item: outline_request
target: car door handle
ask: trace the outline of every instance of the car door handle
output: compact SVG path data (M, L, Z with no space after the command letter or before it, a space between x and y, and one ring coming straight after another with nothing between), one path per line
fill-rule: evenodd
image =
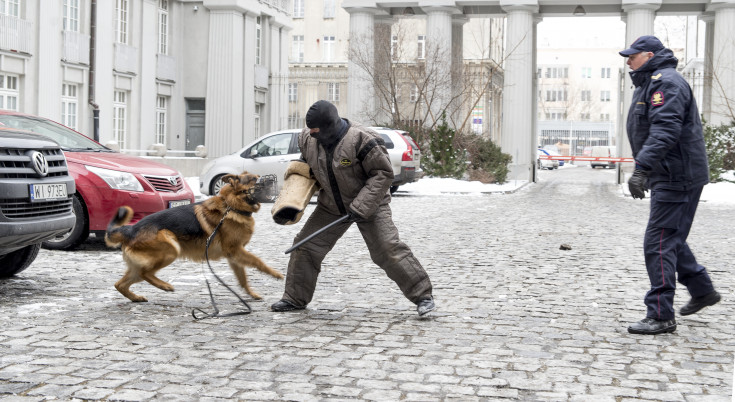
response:
M281 159L277 162L281 163L285 163L290 161L286 159L285 159Z

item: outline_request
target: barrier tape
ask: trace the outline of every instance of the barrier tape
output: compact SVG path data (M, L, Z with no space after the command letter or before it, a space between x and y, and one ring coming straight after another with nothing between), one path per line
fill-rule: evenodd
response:
M596 161L619 162L634 162L634 158L609 157L599 157L577 156L560 156L540 155L538 159L562 160L583 161Z

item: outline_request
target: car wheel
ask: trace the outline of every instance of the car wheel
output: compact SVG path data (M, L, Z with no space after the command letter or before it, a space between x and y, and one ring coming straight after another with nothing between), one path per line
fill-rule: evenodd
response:
M391 186L389 190L390 192L390 194L394 194L396 192L399 187L399 186L395 185L397 186Z
M0 257L0 278L8 278L26 269L35 259L38 254L41 244L33 244Z
M76 218L75 223L71 230L54 238L47 240L42 243L42 246L47 249L58 250L68 250L73 249L82 243L89 237L88 218L84 207L78 196L73 196L73 211Z
M214 196L218 194L221 189L226 183L223 182L222 177L224 177L224 173L223 175L219 175L215 177L212 181L210 185L210 195Z

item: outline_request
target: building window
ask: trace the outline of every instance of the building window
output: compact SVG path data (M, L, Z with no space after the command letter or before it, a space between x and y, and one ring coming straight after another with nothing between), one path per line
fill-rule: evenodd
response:
M168 44L168 10L169 0L159 0L158 19L158 54L167 54Z
M581 69L582 71L582 78L591 78L592 76L592 68L590 67L585 67Z
M546 101L552 102L561 101L567 101L567 93L566 89L552 89L546 91Z
M262 44L262 21L259 15L256 19L256 34L255 41L256 39L255 56L255 64L261 64Z
M550 113L546 113L546 120L565 120L566 118L566 113L562 112L552 112Z
M79 0L64 0L63 5L63 30L77 32L79 32ZM8 2L0 0L3 4Z
M391 36L391 40L390 55L392 60L396 60L397 55L398 41L398 36L394 35Z
M288 128L290 129L297 128L301 128L304 126L302 122L302 120L298 113L293 113L288 116Z
M0 0L0 15L6 15L19 18L20 16L20 0Z
M417 58L421 60L425 59L426 51L425 47L426 43L426 36L424 35L419 35L418 37L417 50L418 50L417 54Z
M602 67L601 70L601 78L611 78L611 68L607 67Z
M127 92L123 91L115 91L113 98L113 138L119 145L120 149L126 149L127 125Z
M18 80L18 76L0 74L0 109L7 110L18 111L18 101L19 97Z
M325 62L333 61L334 52L335 38L334 36L324 36L323 49L323 54Z
M288 86L288 101L291 102L297 102L298 94L298 84L296 83L289 83Z
M600 114L600 121L610 121L610 114L608 113L604 113Z
M610 100L610 91L608 90L606 91L604 90L600 92L600 100L603 102L609 102Z
M64 83L62 84L61 123L70 128L77 130L78 126L77 122L78 108L77 85Z
M262 107L263 105L259 103L256 103L255 106L253 120L254 128L254 132L255 138L260 138L261 133L260 132L260 120Z
M582 90L581 93L581 101L587 102L591 101L591 90Z
M299 63L302 63L304 60L304 35L294 35L292 43L292 61Z
M116 10L115 29L116 41L117 43L126 44L128 43L128 0L116 0Z
M156 104L156 135L155 142L159 144L166 144L167 130L167 97L162 96L158 96Z
M339 102L340 97L339 88L339 84L337 83L329 83L328 86L328 100L331 102Z
M304 4L305 0L294 0L293 3L293 18L304 18Z
M568 78L568 67L547 67L546 69L546 73L545 77L548 78Z
M419 94L418 86L414 84L411 88L409 98L410 102L415 102L418 100Z
M335 18L335 5L336 1L334 0L324 0L324 18Z
M588 113L581 113L580 116L580 120L583 121L589 121L590 119L590 114Z

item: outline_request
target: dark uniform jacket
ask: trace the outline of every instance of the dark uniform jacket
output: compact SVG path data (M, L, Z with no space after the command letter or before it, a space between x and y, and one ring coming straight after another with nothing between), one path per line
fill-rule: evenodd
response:
M391 198L388 190L393 180L394 176L387 150L380 135L359 125L347 121L349 127L330 154L326 152L317 139L311 136L307 128L301 133L298 140L303 159L307 162L321 189L317 202L335 215L344 215L351 210L363 218L370 218L380 205L389 203Z
M709 180L709 171L701 123L696 103L689 85L676 70L678 62L670 49L663 49L637 70L630 73L635 89L627 121L627 132L636 164L649 171L649 184L652 189L665 189L683 191L707 184Z

